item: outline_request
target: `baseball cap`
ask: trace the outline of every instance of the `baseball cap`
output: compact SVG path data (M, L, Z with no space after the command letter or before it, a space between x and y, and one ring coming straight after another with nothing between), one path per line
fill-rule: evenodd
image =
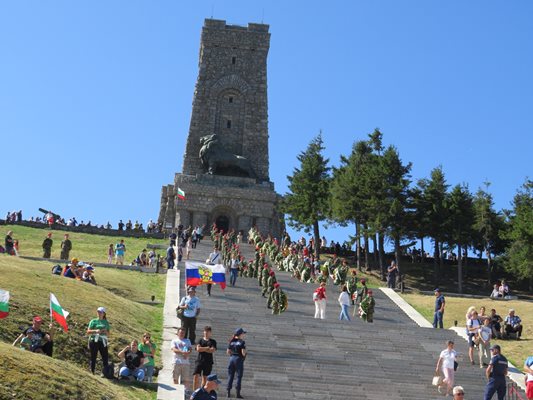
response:
M490 348L490 350L494 350L495 349L499 351L501 351L501 347L498 345L492 345Z
M440 289L439 288L435 288L434 291L435 292L439 292L440 294Z
M94 270L94 267L90 265L89 266L88 265L86 269L91 271Z
M42 318L40 316L36 316L33 318L33 322L42 322Z
M367 292L367 294L373 294L373 291L369 289Z
M207 381L212 382L216 382L218 384L222 383L221 382L218 378L217 374L212 374L207 376Z
M196 291L196 287L194 286L190 286L187 290L187 292L189 292Z
M244 333L246 333L246 331L242 328L238 328L234 333L235 336L238 336Z
M99 307L98 306L97 311L100 312L106 313L106 308L104 307Z

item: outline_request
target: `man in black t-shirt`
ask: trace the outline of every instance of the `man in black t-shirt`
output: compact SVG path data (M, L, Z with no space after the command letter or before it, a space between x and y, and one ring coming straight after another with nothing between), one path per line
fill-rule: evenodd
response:
M23 334L20 335L15 341L14 345L25 336L30 330L32 333L30 351L37 353L43 353L51 357L53 353L53 335L55 331L52 324L50 324L50 333L42 332L41 327L43 321L40 316L34 316L32 326L24 330Z
M201 338L196 347L198 354L195 369L193 375L193 391L200 387L202 387L206 385L207 376L211 374L213 362L213 354L217 349L217 344L215 340L211 338L212 330L210 326L205 326L202 339ZM202 381L201 386L199 383L200 376L202 376Z
M133 340L130 345L125 347L121 352L119 352L118 356L125 361L125 366L121 367L119 373L120 377L127 377L131 376L135 377L138 381L142 381L144 379L145 371L141 367L144 363L144 353L138 349L138 340Z

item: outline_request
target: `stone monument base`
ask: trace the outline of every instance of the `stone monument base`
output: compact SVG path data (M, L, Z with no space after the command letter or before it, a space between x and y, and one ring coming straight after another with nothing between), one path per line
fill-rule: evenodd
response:
M205 174L189 175L177 173L173 184L162 187L160 212L158 221L163 224L165 231L175 230L181 223L185 228L205 225L208 230L214 222L220 229L226 231L231 230L242 231L245 236L253 225L263 234L269 233L274 237L280 238L283 227L283 216L276 210L281 197L275 192L273 182L257 183L255 179L248 178ZM185 200L177 198L178 187L185 192Z

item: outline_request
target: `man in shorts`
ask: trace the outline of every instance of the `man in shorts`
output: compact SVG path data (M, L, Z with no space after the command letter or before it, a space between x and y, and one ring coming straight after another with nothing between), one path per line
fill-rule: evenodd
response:
M212 332L212 328L209 326L205 326L203 332L203 336L198 343L195 350L198 352L195 368L193 375L193 391L206 385L206 379L211 374L213 363L213 354L217 349L217 344L215 340L211 338ZM202 377L201 385L199 384L200 376Z
M174 354L174 359L173 378L174 384L180 384L180 379L187 393L190 386L189 375L190 375L189 360L189 356L192 350L191 341L185 337L185 328L179 328L177 332L178 337L171 342L171 349Z

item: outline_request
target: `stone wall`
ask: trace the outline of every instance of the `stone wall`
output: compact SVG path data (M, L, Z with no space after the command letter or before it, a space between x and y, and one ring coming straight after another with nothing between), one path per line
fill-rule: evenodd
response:
M202 30L199 61L199 72L194 95L190 127L183 164L183 174L194 175L205 172L199 158L200 138L206 135L216 133L223 146L231 152L245 157L249 160L260 182L269 181L268 133L267 82L266 63L270 39L269 26L261 24L250 24L246 27L227 25L225 21L220 20L206 19Z

